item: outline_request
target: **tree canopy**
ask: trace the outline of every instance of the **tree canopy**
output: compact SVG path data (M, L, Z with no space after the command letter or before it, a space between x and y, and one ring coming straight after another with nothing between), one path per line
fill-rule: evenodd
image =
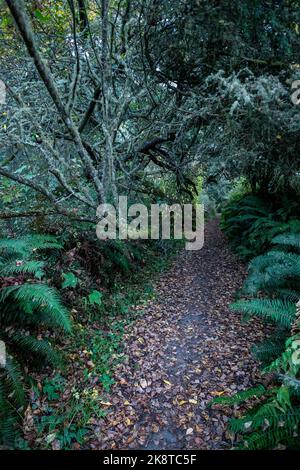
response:
M298 184L299 112L290 100L291 81L298 77L299 30L297 1L158 1L154 0L86 1L65 1L8 1L1 4L1 77L7 86L8 98L1 116L1 139L2 143L0 172L5 189L16 193L21 203L34 190L36 197L27 213L37 214L54 212L81 220L95 221L95 209L100 202L116 200L118 194L166 196L162 179L170 179L186 197L191 197L196 188L195 174L203 174L209 183L221 180L230 180L244 173L254 188L272 192L279 188L291 188ZM10 216L6 206L1 216Z

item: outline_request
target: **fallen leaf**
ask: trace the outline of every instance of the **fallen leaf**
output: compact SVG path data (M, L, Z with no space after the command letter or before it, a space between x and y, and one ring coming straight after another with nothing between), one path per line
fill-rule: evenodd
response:
M187 401L186 400L182 400L177 403L180 405L182 405L187 403Z
M224 391L214 391L210 393L215 396L220 396L224 394L226 392Z
M146 380L145 379L141 379L140 382L141 387L143 388L147 388L148 384Z
M159 427L155 424L153 424L152 427L152 432L157 433L159 432Z
M170 386L172 385L172 383L166 380L163 380L164 383Z

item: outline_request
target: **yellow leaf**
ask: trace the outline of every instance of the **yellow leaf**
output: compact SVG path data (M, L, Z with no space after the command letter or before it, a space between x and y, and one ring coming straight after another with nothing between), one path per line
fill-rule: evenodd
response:
M182 400L177 403L180 405L182 405L187 403L187 401L183 400Z
M125 407L126 406L130 405L130 403L127 399L124 403Z
M164 383L171 386L172 385L171 382L167 381L168 380L163 380Z
M128 418L126 418L125 421L126 425L128 425L128 426L132 424L130 419Z
M189 399L189 403L193 404L197 404L199 402L195 399Z
M224 391L215 391L210 393L215 396L220 396L224 394L226 392Z
M100 404L106 406L112 406L112 403L108 402L100 401Z

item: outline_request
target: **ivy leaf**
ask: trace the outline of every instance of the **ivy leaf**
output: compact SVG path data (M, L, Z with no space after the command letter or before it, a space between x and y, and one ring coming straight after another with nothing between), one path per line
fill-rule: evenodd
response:
M36 10L35 10L34 14L36 18L42 22L48 22L50 21L50 17L51 16L47 15L46 16L42 14L42 12L38 9Z
M89 295L88 300L89 298L89 303L92 305L101 305L102 301L102 293L96 290L93 290Z
M75 288L77 285L79 281L79 279L71 272L69 273L63 273L62 275L64 280L62 285L62 289L69 288Z

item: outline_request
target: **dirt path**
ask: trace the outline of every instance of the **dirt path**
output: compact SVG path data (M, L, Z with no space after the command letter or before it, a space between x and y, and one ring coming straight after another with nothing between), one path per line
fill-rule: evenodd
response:
M88 446L97 449L213 449L222 447L226 442L226 422L228 418L224 411L207 409L207 402L216 395L232 393L246 388L259 380L258 365L250 356L250 346L263 338L263 326L256 321L242 325L239 315L229 310L228 305L244 279L245 269L232 254L219 230L217 221L211 221L206 226L205 247L199 252L182 252L168 273L162 276L155 289L156 298L147 305L144 315L128 327L128 332L125 336L125 360L117 369L115 375L116 384L106 399L113 405L108 405L107 416L99 421L93 430Z

